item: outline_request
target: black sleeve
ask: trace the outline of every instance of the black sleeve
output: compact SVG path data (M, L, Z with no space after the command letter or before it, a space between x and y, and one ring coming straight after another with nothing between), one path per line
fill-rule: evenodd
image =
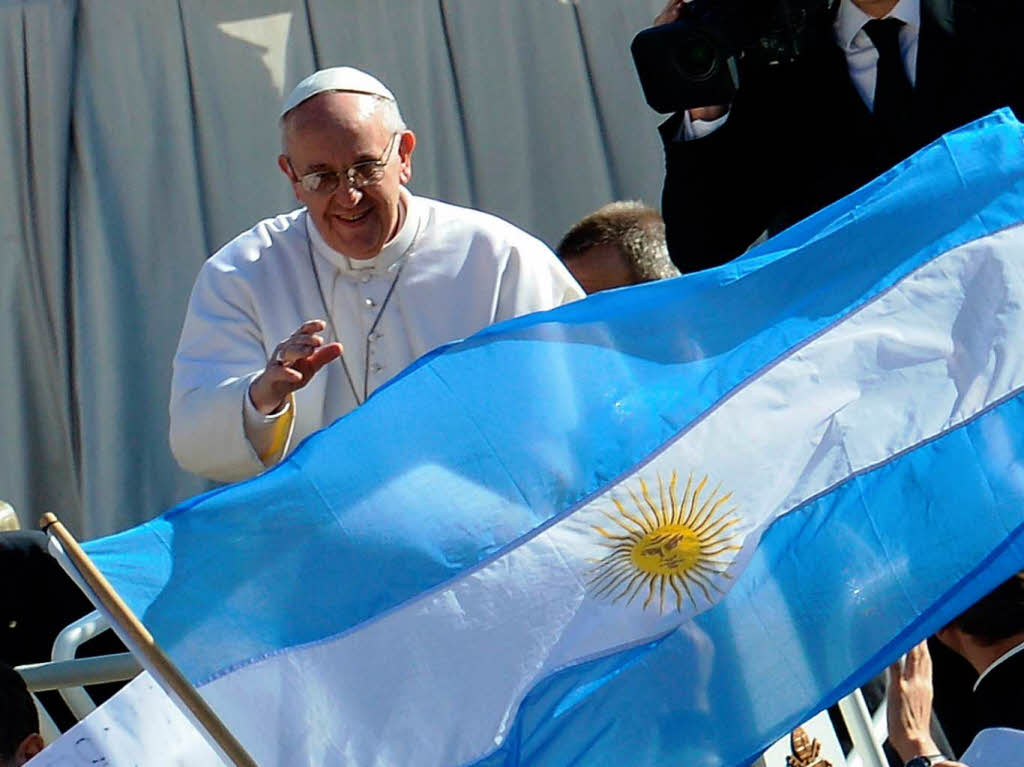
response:
M744 252L761 234L775 217L778 197L771 194L769 188L776 173L777 148L771 146L774 129L739 100L732 108L727 121L711 134L703 138L686 141L677 138L683 115L676 114L660 127L666 161L662 208L671 259L683 273L719 266Z

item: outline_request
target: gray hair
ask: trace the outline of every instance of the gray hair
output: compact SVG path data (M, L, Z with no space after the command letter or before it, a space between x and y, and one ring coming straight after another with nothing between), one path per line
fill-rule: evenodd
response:
M397 101L393 99L389 99L374 95L369 96L376 104L371 114L378 115L390 133L401 132L407 129L406 124L401 114Z
M614 245L626 258L638 282L645 282L679 276L680 272L670 260L665 238L665 227L661 215L654 209L639 201L618 201L607 204L577 222L563 238L557 248L557 254L563 261L578 256L593 247L601 245Z

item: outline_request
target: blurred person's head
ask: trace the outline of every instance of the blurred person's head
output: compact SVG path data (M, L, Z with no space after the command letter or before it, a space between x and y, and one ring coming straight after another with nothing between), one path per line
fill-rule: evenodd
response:
M38 715L23 678L12 668L0 662L0 767L20 767L43 749L44 743L38 732L39 728Z
M12 507L4 501L0 500L0 532L11 531L15 531L20 529L19 520Z
M971 662L979 672L983 671L989 664L1009 650L1024 642L1024 570L1011 577L954 619L937 634L938 639Z
M666 244L664 223L658 211L637 201L622 201L608 204L577 222L563 238L557 248L557 253L569 270L588 294L603 290L678 276L679 272L670 260Z

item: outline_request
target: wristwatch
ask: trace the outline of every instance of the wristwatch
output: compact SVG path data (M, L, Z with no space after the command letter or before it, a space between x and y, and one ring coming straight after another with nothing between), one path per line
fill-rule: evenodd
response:
M906 762L904 767L930 767L944 761L949 761L949 757L939 753L940 754L920 755L915 757Z

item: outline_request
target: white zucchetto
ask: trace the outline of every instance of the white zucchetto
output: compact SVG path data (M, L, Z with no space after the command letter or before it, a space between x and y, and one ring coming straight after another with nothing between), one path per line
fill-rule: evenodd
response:
M387 87L373 76L352 67L343 66L320 70L302 80L291 92L285 101L281 111L282 117L288 112L315 95L330 91L340 91L375 95L395 102L395 97Z

